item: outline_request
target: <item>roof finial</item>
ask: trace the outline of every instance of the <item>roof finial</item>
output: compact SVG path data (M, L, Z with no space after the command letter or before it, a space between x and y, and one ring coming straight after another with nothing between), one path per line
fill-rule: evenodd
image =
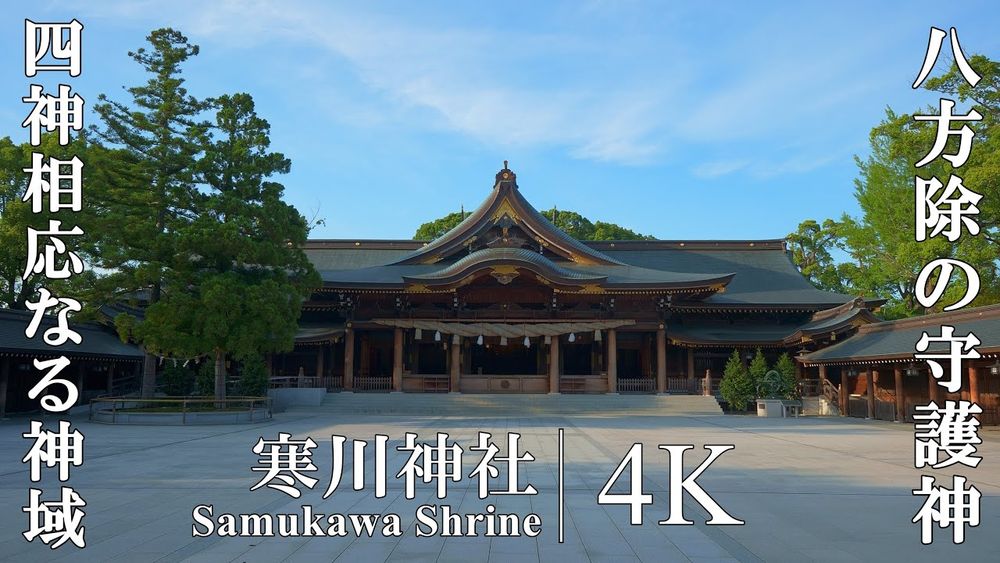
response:
M508 169L508 160L505 159L503 162L504 166L504 169Z

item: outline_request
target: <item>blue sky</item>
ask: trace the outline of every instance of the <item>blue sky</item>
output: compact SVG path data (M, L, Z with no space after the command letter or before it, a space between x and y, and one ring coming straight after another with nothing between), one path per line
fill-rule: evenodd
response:
M803 220L858 212L853 196L854 155L866 153L869 132L889 107L908 112L937 100L931 93L909 89L923 59L930 25L958 28L964 51L1000 57L1000 9L989 2L884 4L854 3L641 2L637 1L450 3L219 2L176 0L169 2L38 2L1 5L0 134L24 142L28 133L18 127L28 108L20 100L32 82L53 86L66 76L54 73L30 80L23 76L23 19L64 22L75 17L85 25L83 76L70 82L89 103L101 92L125 101L123 87L146 80L126 53L143 45L149 30L169 25L183 31L202 52L184 68L190 92L201 97L248 91L272 126L272 146L292 159L292 172L282 178L288 198L306 216L326 219L313 238L409 238L420 223L460 208L472 209L488 194L495 173L508 158L524 193L540 210L556 205L666 239L780 238Z

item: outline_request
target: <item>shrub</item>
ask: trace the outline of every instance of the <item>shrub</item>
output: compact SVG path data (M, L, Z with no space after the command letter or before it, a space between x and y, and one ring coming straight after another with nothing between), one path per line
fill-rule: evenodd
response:
M248 396L261 396L266 395L269 379L264 361L259 355L254 355L244 359L241 363L241 371L237 388L239 395Z
M738 350L734 350L726 364L723 377L720 383L720 392L722 397L730 406L734 410L746 410L749 403L756 398L756 389L748 371L741 361Z
M187 367L179 365L169 365L163 369L163 390L169 396L186 396L190 394L195 384L195 373Z
M195 383L197 394L201 396L214 396L215 384L214 361L206 360L201 362L197 372Z
M788 353L783 353L776 362L774 368L781 376L781 386L778 393L782 398L788 399L792 399L796 398L797 392L796 369L794 360L790 357Z

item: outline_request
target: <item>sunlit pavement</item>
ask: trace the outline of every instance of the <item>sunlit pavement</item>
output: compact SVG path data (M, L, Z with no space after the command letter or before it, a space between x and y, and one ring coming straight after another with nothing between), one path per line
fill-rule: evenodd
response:
M757 561L993 561L1000 547L1000 436L993 430L984 431L980 467L937 471L913 469L913 437L911 425L823 418L767 419L745 416L572 416L479 418L473 411L467 416L365 416L302 412L278 414L271 423L241 426L189 427L108 426L73 419L85 436L85 465L72 468L69 482L87 502L85 519L87 547L83 552L68 544L53 552L38 540L29 544L20 535L29 522L22 510L30 485L27 467L19 462L31 443L20 435L28 429L28 418L0 421L0 559L22 561L64 560L179 561ZM192 509L201 504L213 504L214 514L301 514L303 504L322 514L398 513L405 527L403 537L325 537L271 538L192 537ZM923 500L910 493L920 485L920 475L934 475L949 482L955 473L966 475L982 493L982 525L968 530L965 544L953 546L950 529L935 529L935 544L921 546L919 526L910 522ZM697 447L685 463L690 471L705 458L705 444L734 444L697 481L729 514L746 522L745 526L706 526L706 514L689 495L684 499L684 516L696 522L693 526L659 526L668 515L668 459L660 444L690 444ZM455 513L486 513L490 503L497 513L538 514L542 523L539 537L415 537L414 514L424 504L448 504ZM280 431L314 439L315 487L297 499L267 487L249 491L263 474L250 471L259 457L250 450L260 437L275 439ZM437 432L446 432L464 448L461 482L448 482L447 500L437 501L434 484L418 484L414 500L404 498L403 480L394 478L409 455L397 450L406 432L417 432L420 442L434 442ZM471 450L480 431L490 432L505 453L507 432L521 433L521 447L537 459L521 464L520 485L532 484L538 495L479 497L477 480L468 477L483 455ZM330 435L371 440L378 434L389 435L387 495L375 498L372 445L367 450L365 490L353 491L350 450L339 489L324 501L332 467ZM629 506L597 504L597 494L634 442L644 443L644 492L653 495L653 503L644 507L642 526L629 526ZM565 500L564 543L558 543L557 428L565 428ZM49 496L60 489L55 469L47 469L39 487ZM627 493L627 470L613 492ZM506 487L504 470L493 488Z

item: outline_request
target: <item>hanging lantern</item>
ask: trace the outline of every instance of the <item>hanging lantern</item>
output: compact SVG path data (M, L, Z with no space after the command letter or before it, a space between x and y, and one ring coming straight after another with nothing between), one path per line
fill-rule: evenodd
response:
M551 344L552 338L550 335L545 335L544 338L544 343L547 345Z
M921 371L917 367L915 363L911 363L906 369L905 372L906 376L911 377L915 377L919 375Z
M530 338L526 335L523 342L525 347L528 348L530 348Z
M508 343L507 337L505 336L501 336L500 341L500 345L502 346L506 346Z
M595 330L594 337L595 342L601 342L602 340L602 334L600 330Z
M571 332L569 335L568 340L568 342L572 343L575 342L576 338L575 333Z
M436 342L441 341L441 335L440 331L435 331L434 339Z
M415 331L415 339L418 340L422 339L422 329L420 328L416 328Z
M483 345L484 341L484 337L481 333L481 335L479 335L476 341L477 345Z
M990 367L990 373L995 376L1000 375L1000 359L996 359L998 360Z
M858 368L852 367L847 370L847 376L850 377L856 377L860 374L859 373L857 369Z

